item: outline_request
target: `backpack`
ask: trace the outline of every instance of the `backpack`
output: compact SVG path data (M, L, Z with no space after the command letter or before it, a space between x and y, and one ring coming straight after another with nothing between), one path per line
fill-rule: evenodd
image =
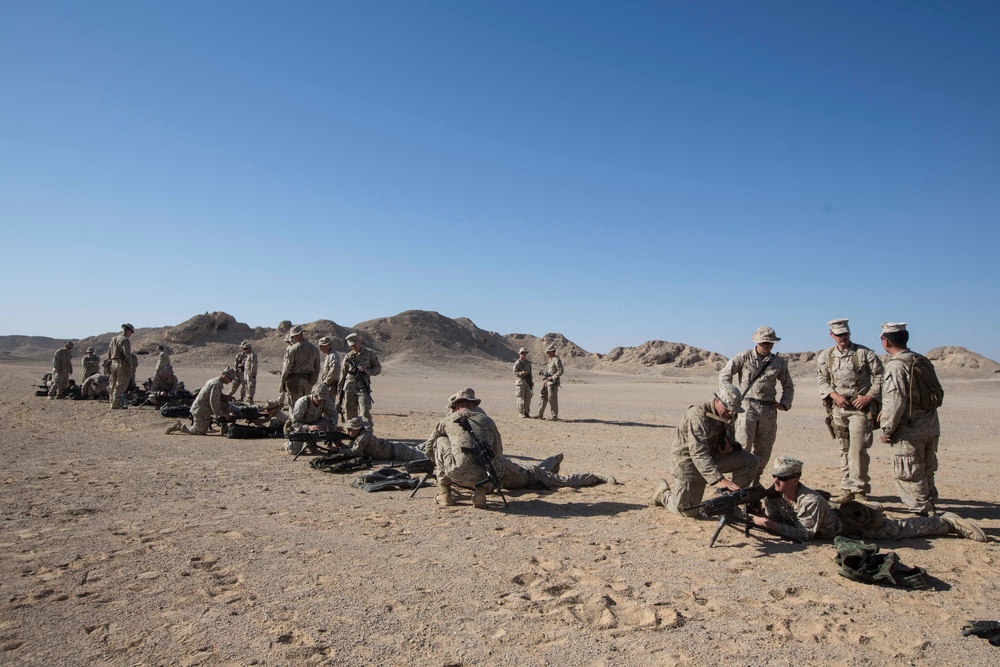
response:
M915 589L927 589L931 587L925 569L917 567L909 567L902 563L895 552L879 553L878 546L851 539L839 535L834 538L834 545L837 551L835 561L840 567L838 574L854 581Z
M910 352L909 364L907 358L897 358L901 363L909 365L910 372L909 391L909 413L911 417L915 405L926 412L940 408L943 404L944 392L932 363L924 356L916 353Z
M167 418L187 418L191 417L190 407L183 405L173 405L167 404L160 408L160 415Z
M314 459L309 463L311 468L324 472L339 473L348 472L361 469L367 469L371 468L371 460L366 457L356 455L349 451L335 452L334 453Z

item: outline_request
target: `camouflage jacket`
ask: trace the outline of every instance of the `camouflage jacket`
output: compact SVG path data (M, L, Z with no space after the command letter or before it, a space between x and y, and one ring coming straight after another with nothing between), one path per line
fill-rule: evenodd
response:
M713 400L703 404L690 406L686 412L681 426L677 429L673 450L674 460L689 458L708 485L714 484L724 478L715 461L715 455L724 444L727 438L732 441L732 421L724 421L714 413Z
M882 388L882 402L881 424L882 434L892 442L901 440L920 439L940 436L940 427L937 410L923 411L917 399L913 402L911 414L910 394L911 378L911 364L915 355L908 349L893 356L886 362Z
M773 352L770 356L771 360L767 367L747 393L746 389L752 379L760 373L761 369L768 361L768 356L763 357L756 353L756 348L752 348L736 355L728 361L720 373L720 383L731 383L738 387L744 395L744 403L756 401L770 402L775 401L787 408L791 408L794 392L794 388L786 360ZM783 387L780 400L777 396L777 383Z
M884 369L879 357L869 348L853 343L847 351L841 351L835 346L820 353L817 359L817 373L820 396L824 398L835 392L851 400L860 395L869 395L876 401L880 400Z

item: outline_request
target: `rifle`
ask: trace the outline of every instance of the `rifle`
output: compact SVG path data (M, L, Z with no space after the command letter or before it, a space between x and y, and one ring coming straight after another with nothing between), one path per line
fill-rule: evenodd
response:
M329 454L335 451L345 440L350 442L350 436L338 430L330 431L310 431L292 432L287 435L287 441L301 443L302 447L292 460L296 459L308 450L311 453L322 453Z
M473 442L473 448L462 447L461 451L467 454L471 454L478 465L486 471L486 477L475 484L475 488L488 484L492 484L496 491L500 495L505 507L509 509L509 505L503 493L500 483L500 477L493 462L496 456L494 451L479 439L472 427L467 416L463 416L454 421L469 434Z
M373 405L375 402L372 396L370 382L366 373L360 370L357 360L353 359L345 359L346 369L349 374L353 376L358 383L360 383L363 390ZM341 396L341 404L343 399Z
M422 459L414 461L409 461L404 463L403 467L406 472L412 475L422 474L420 481L411 494L410 498L413 498L418 490L424 485L429 477L434 473L435 467L434 462L430 459Z
M751 528L758 528L748 516L746 510L740 507L755 504L767 497L776 497L780 494L773 487L765 488L759 484L755 484L737 491L727 492L720 490L716 496L699 504L681 508L682 513L697 510L702 517L710 519L719 518L719 522L709 542L709 548L713 547L715 542L722 530L727 525L740 524L743 528L744 534L748 536Z

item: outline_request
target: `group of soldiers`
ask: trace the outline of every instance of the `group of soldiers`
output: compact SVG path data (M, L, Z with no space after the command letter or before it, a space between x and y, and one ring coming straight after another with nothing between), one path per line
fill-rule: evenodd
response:
M880 341L889 359L885 365L871 349L852 342L848 319L837 319L827 323L834 346L820 353L816 364L819 393L827 407L829 431L839 445L841 465L841 495L831 501L842 508L854 503L877 517L862 535L869 538L908 537L957 533L980 542L987 539L976 524L951 513L935 515L937 452L940 430L937 409L944 395L928 360L908 348L909 334L904 323L883 323ZM655 487L651 502L684 516L696 516L707 486L733 492L757 484L771 457L776 434L777 412L790 410L795 391L786 360L772 351L779 339L772 328L764 326L753 334L754 347L732 357L720 373L720 385L710 401L687 409L671 450L671 481L662 478ZM779 456L771 470L775 485L760 514L752 519L757 526L800 541L830 537L846 529L840 511L831 507L826 497L799 483L804 462L788 456ZM897 520L885 517L880 507L870 501L869 453L877 428L881 442L889 444L897 490L912 518Z

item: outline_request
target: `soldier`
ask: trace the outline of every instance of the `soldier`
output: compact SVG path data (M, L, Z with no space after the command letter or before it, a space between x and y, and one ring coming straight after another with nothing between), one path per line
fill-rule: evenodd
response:
M267 418L256 425L262 426L266 426L279 433L284 431L286 426L290 421L289 417L282 409L282 402L270 400L262 407L262 411L267 414Z
M838 535L850 535L860 532L862 539L884 539L889 540L957 534L978 542L988 542L987 537L975 523L950 512L939 516L917 517L899 520L886 517L877 505L863 504L875 520L865 525L853 525L841 510L834 509L823 496L800 482L803 462L790 457L777 456L772 471L775 489L780 495L763 499L765 516L752 517L755 525L798 542L804 542L814 539L831 539Z
M154 372L154 376L158 375L164 367L171 364L169 351L162 343L157 345L157 360Z
M553 343L548 346L545 351L548 359L544 373L543 387L540 392L540 407L537 419L543 419L547 404L551 409L551 421L558 421L558 391L561 384L561 377L564 371L562 361L556 354L557 346Z
M377 355L374 351L363 346L359 333L353 333L347 336L346 341L352 350L345 355L340 377L339 386L342 400L346 401L345 418L349 419L361 413L368 424L373 424L371 409L372 403L370 378L381 373L381 365Z
M89 346L86 350L86 355L81 359L84 371L84 380L91 376L99 373L101 361L99 356L95 355L95 349L93 346Z
M279 395L278 400L282 406L287 406L290 411L294 406L294 402L289 399L286 382L281 380L279 383ZM291 348L292 342L290 335L286 334L284 340L286 347L283 358L282 368L284 368L287 363L288 350Z
M291 429L295 432L331 431L337 426L337 416L336 407L329 388L326 384L320 382L315 384L310 394L299 398L296 402L291 417Z
M122 327L122 333L112 339L109 345L108 357L111 361L110 386L110 399L111 409L123 409L127 407L124 398L124 394L128 387L130 378L133 374L131 345L129 338L134 334L134 327L126 322Z
M940 431L937 406L926 393L928 389L915 381L915 364L926 365L938 393L942 394L933 366L921 355L915 353L907 347L909 336L905 323L886 323L881 325L881 343L889 358L886 363L882 389L881 442L890 443L897 487L902 501L913 512L922 515L933 513L937 491L934 478L938 465L937 453Z
M341 372L339 356L332 348L333 340L330 336L324 336L318 341L321 354L323 355L321 364L320 381L329 386L335 395Z
M530 404L533 393L532 362L527 359L528 350L523 347L518 350L519 358L515 362L513 368L513 374L515 378L515 385L517 401L517 407L519 415L524 418L530 418Z
M110 376L106 374L94 374L85 379L81 388L80 399L107 400L109 389Z
M134 391L138 386L136 380L136 376L139 363L138 357L133 351L130 355L131 364L130 367L130 374L128 386L128 391Z
M152 380L150 388L151 393L163 398L176 394L179 390L179 383L178 379L174 373L171 365L167 363Z
M293 409L301 397L308 395L319 378L321 363L319 350L312 344L305 339L303 329L299 326L295 326L288 332L292 344L286 351L281 376L281 381L285 386Z
M547 458L536 466L523 466L502 455L502 444L498 430L480 406L481 400L476 397L473 389L468 388L449 397L450 414L441 420L424 446L428 458L434 459L441 489L435 501L443 505L454 505L454 500L451 488L455 484L473 487L473 505L478 508L486 508L486 488L474 484L486 477L486 471L472 462L460 460L461 443L467 438L455 427L463 412L472 413L468 417L469 426L496 454L494 460L501 487L507 489L541 488L550 489L566 487L577 488L618 483L614 477L607 474L585 473L566 475L557 474L563 458L562 454ZM451 440L457 436L457 443Z
M240 391L240 399L242 402L245 398L248 403L253 403L255 394L258 370L258 363L259 359L257 354L252 348L250 341L243 341L241 349L244 356L243 360L242 381Z
M689 407L680 426L677 430L672 451L672 474L674 478L673 489L666 479L659 480L650 504L663 506L683 516L696 516L698 511L686 509L701 503L707 485L717 486L732 492L752 484L759 475L760 459L738 445L733 436L733 417L743 411L741 392L731 384L722 384L710 402ZM726 479L722 473L732 473L732 480Z
M348 449L354 454L366 456L375 460L404 461L422 460L428 457L423 450L401 443L377 437L373 434L373 427L367 424L361 416L354 416L346 422L344 429L351 439Z
M837 344L818 355L817 364L819 391L825 405L833 435L840 443L841 477L842 495L835 500L839 503L865 499L870 490L869 464L870 458L868 451L873 441L873 425L879 412L883 367L877 355L867 347L852 343L847 318L829 321L830 336Z
M53 400L57 398L65 398L65 392L72 374L73 370L71 359L74 345L71 341L67 341L64 346L55 352L53 358L53 363L52 378L48 395L49 400Z
M243 379L244 373L246 355L242 347L249 342L245 340L240 343L239 350L232 366L237 373L237 377L229 388L229 396L235 396L237 389L241 389L241 394L240 401L242 402L246 394L246 390Z
M206 435L211 427L213 418L223 422L229 420L228 412L223 403L224 386L234 381L237 373L232 367L226 367L219 376L208 380L195 399L191 407L191 413L193 425L189 427L178 421L166 429L166 434L177 432L196 435Z
M776 410L788 411L792 404L794 389L786 360L772 352L773 344L780 340L771 327L761 326L752 337L755 347L738 354L729 360L720 373L720 384L732 383L738 387L743 396L743 409L735 422L735 438L749 452L760 458L761 471L766 466L772 451L777 429ZM782 385L781 398L776 400L778 382Z

